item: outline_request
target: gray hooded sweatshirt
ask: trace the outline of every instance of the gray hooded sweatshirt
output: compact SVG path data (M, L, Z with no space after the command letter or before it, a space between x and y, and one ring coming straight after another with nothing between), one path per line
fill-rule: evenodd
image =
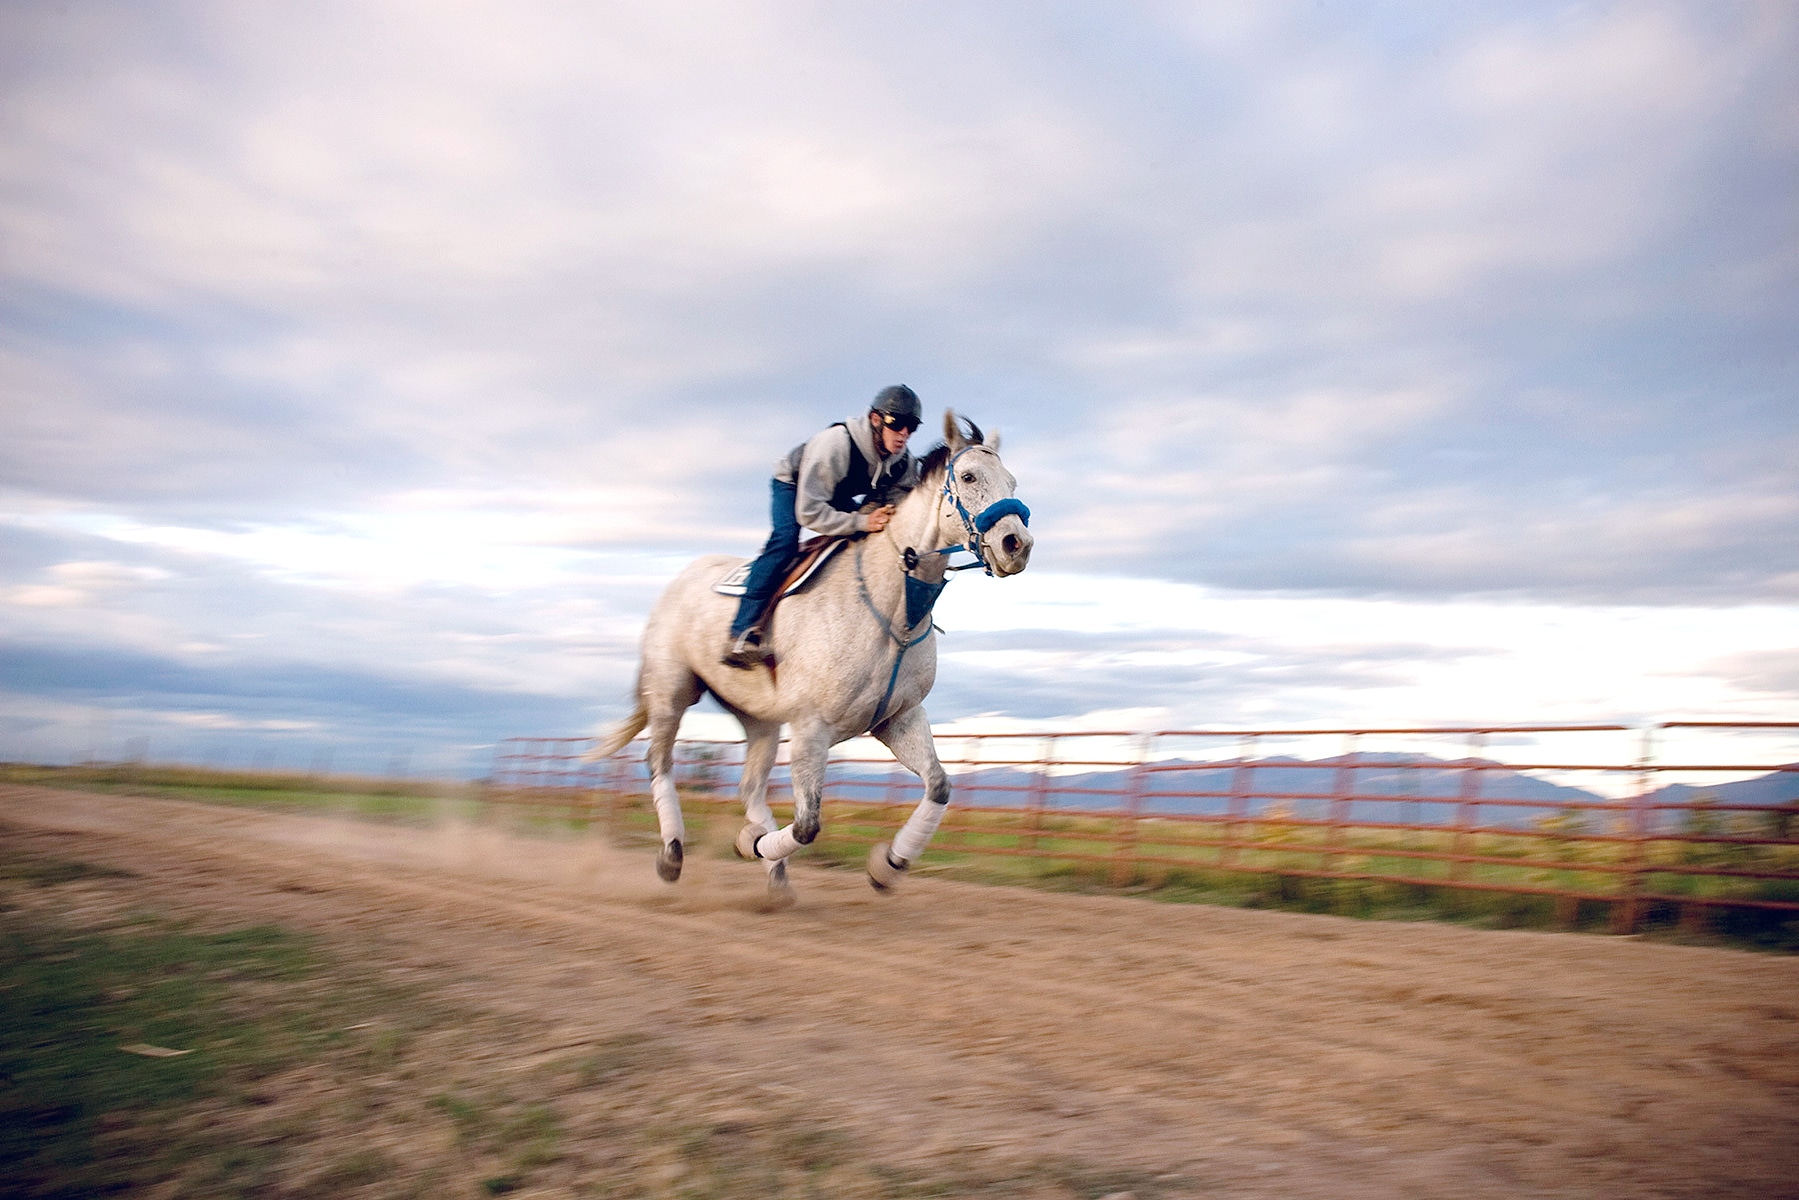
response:
M862 496L878 505L895 503L918 482L917 462L906 449L883 460L866 411L840 425L832 425L784 456L775 464L774 479L796 485L796 518L801 525L819 534L844 535L868 530L867 514L857 512Z

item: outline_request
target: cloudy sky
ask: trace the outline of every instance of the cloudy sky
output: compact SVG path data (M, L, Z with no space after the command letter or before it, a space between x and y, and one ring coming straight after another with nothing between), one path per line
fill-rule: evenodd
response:
M1031 571L1010 581L963 577L945 596L937 723L1071 728L1799 718L1799 11L1787 4L1092 3L232 4L16 0L0 17L0 758L113 755L422 772L478 771L497 736L582 733L625 710L636 636L660 586L692 555L759 545L772 459L894 381L1001 430L1039 541Z

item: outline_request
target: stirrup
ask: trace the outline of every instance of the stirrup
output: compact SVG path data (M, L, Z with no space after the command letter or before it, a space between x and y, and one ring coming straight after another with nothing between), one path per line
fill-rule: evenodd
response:
M763 646L761 628L752 626L730 642L726 652L720 660L723 665L739 669L752 669L766 662L766 653Z

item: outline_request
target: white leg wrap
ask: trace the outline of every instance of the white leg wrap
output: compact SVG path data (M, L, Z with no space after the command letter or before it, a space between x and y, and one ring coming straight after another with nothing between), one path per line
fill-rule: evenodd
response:
M766 834L757 841L755 849L759 856L765 859L776 860L784 859L797 851L801 844L794 835L792 825L788 825L772 833Z
M915 861L925 850L935 833L942 819L947 806L927 799L920 802L893 840L892 856L907 863Z
M652 797L658 817L661 837L664 844L674 840L685 840L684 824L674 780L666 776L659 776L652 781Z

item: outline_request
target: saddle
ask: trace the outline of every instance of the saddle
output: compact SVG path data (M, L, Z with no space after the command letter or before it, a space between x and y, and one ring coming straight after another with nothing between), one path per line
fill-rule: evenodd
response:
M858 535L839 536L822 535L801 542L796 555L763 611L756 618L755 625L765 628L780 600L805 588L823 564ZM754 559L739 565L712 586L714 592L722 595L742 597L746 590L746 581Z

